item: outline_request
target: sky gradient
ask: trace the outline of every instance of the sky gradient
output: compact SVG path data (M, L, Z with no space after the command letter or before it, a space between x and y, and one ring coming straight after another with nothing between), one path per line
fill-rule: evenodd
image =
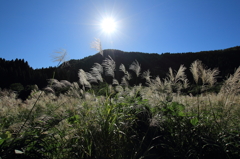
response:
M116 49L128 52L163 53L168 52L172 53L193 52L223 49L240 45L240 0L180 0L79 0L0 0L0 57L8 60L17 59L23 59L28 62L31 67L38 68L56 66L58 62L53 62L51 56L54 52L62 49L66 49L68 53L68 60L73 59L80 59L97 53L98 52L90 47L95 38L100 38L103 49ZM113 17L117 24L116 31L112 34L107 34L102 31L100 25L102 20L107 17Z

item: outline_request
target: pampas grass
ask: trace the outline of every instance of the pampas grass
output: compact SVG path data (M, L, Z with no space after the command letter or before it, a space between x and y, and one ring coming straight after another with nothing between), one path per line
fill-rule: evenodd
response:
M149 85L151 83L151 79L149 79L153 76L150 75L150 71L148 70L142 73L142 78L146 80L146 84Z
M206 68L202 63L200 60L197 60L193 62L190 67L190 70L193 76L194 80L197 85L199 84L199 81L201 78L202 86L208 85L207 84L211 87L213 87L216 82L217 75L219 74L219 70L217 68L211 69L213 70L209 69L206 69Z
M139 77L146 79L147 85L141 85L129 86L130 75L122 63L118 70L124 73L120 84L115 78L115 61L109 56L103 61L102 65L95 63L89 72L80 69L78 73L79 81L72 83L65 80L59 81L53 78L48 80L48 87L44 88L49 92L34 90L26 101L18 100L14 92L0 89L0 155L1 159L18 157L23 158L82 158L86 159L95 158L114 158L118 159L127 158L210 158L213 156L219 158L240 158L239 152L240 107L239 89L240 67L225 80L219 93L208 92L208 88L215 86L218 69L208 69L198 60L193 62L190 68L195 84L202 87L200 93L194 96L186 92L182 93L182 88L186 88L190 85L185 73L186 68L182 64L176 72L169 67L169 72L165 78L156 77L152 79L149 69L141 74L141 66L136 60L128 67ZM111 83L102 88L106 93L98 97L92 89L91 84L103 82L102 73L113 78ZM70 88L65 92L58 95L51 93L63 88ZM100 41L96 41L97 48L101 52ZM64 57L60 57L55 60L62 61Z
M111 57L112 56L108 56L108 58L105 58L105 59L102 64L103 68L104 67L106 77L107 76L109 76L113 78L115 77L115 73L114 73L116 65L115 62Z
M140 74L141 70L141 66L136 59L129 67L129 70L131 70L135 73L138 78L139 76L141 73Z
M193 76L193 78L196 84L198 84L198 83L200 76L200 71L202 67L202 62L199 60L197 60L193 62L190 67L190 70Z
M240 67L238 67L238 68L234 73L234 74L229 76L224 82L223 86L221 88L220 93L225 94L223 93L232 94L236 94L240 92Z
M80 69L79 70L78 74L79 80L79 82L85 92L85 87L90 88L91 88L91 85L89 81L88 82L88 77L84 70Z

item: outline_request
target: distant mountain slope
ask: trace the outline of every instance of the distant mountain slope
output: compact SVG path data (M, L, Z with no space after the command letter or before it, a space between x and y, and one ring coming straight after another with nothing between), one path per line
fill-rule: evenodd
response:
M21 83L25 86L31 84L37 84L41 88L45 87L48 79L53 77L53 73L55 70L55 78L59 80L65 79L71 82L79 80L77 75L79 68L89 72L94 63L101 63L106 57L111 56L116 63L116 78L120 79L121 77L118 70L121 63L128 69L132 62L136 59L141 65L141 72L145 71L149 69L153 77L158 75L162 78L164 78L170 66L173 70L177 70L181 64L182 64L188 68L187 73L188 78L191 80L191 75L189 71L190 64L194 61L198 59L202 61L209 68L213 68L218 67L220 71L220 76L219 80L224 79L228 74L233 73L236 68L240 65L240 46L234 47L222 50L204 51L192 53L193 52L183 53L167 53L159 54L155 53L149 54L150 53L132 52L126 52L118 50L109 49L103 51L103 55L97 54L90 56L77 60L69 60L69 66L63 67L53 67L38 69L33 70L28 64L28 63L23 60L8 61L0 58L0 77L1 75L0 86L2 88L9 88L10 84L15 83Z
M213 68L217 67L221 71L219 75L223 78L230 73L232 73L240 64L240 46L234 47L222 50L207 51L203 51L194 53L190 52L186 53L174 53L170 54L170 53L159 54L153 53L154 54L135 52L125 52L118 50L104 50L104 56L98 54L91 56L85 58L80 60L69 60L70 68L74 70L82 69L88 72L93 65L96 62L101 64L104 58L111 56L116 63L117 69L118 69L120 64L123 63L127 69L130 65L136 59L141 65L143 71L150 70L152 75L155 76L159 75L164 78L167 71L168 71L169 67L174 68L172 69L177 70L181 64L189 68L192 62L198 59L202 61L208 68Z

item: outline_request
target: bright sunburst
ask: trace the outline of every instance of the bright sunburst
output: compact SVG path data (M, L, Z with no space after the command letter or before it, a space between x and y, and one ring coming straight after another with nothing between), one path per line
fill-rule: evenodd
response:
M101 23L101 27L103 31L104 32L109 34L113 33L116 29L116 21L112 18L105 18Z

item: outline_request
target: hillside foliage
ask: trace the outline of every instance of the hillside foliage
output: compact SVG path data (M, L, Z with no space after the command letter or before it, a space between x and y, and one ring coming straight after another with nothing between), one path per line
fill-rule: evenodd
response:
M19 95L27 88L17 81L10 85L10 90L4 89L0 91L0 158L4 159L11 158L26 158L30 159L39 158L46 159L50 158L57 159L73 158L92 159L120 159L124 158L135 159L156 159L167 158L192 159L196 158L203 159L210 158L231 159L240 158L240 136L240 67L236 67L227 77L220 79L220 67L209 67L200 59L193 60L189 65L187 63L171 66L164 71L165 77L158 74L153 74L151 68L156 67L145 68L140 59L135 59L128 63L122 63L118 61L121 56L107 54L105 50L102 55L98 54L91 57L85 58L85 62L97 56L98 61L93 63L87 63L88 69L81 67L76 71L77 80L73 82L56 77L64 76L61 71L73 69L78 63L65 67L48 68L49 73L53 71L51 76L46 79L46 86L42 90L32 83L27 83L31 94L24 100L19 99ZM160 57L166 60L168 56L175 57L173 53L164 55L150 55ZM148 55L139 53L146 63ZM21 64L29 67L26 62L19 60ZM29 68L29 71L41 71L41 69L35 70ZM125 53L132 56L137 53ZM60 57L59 63L63 62Z

